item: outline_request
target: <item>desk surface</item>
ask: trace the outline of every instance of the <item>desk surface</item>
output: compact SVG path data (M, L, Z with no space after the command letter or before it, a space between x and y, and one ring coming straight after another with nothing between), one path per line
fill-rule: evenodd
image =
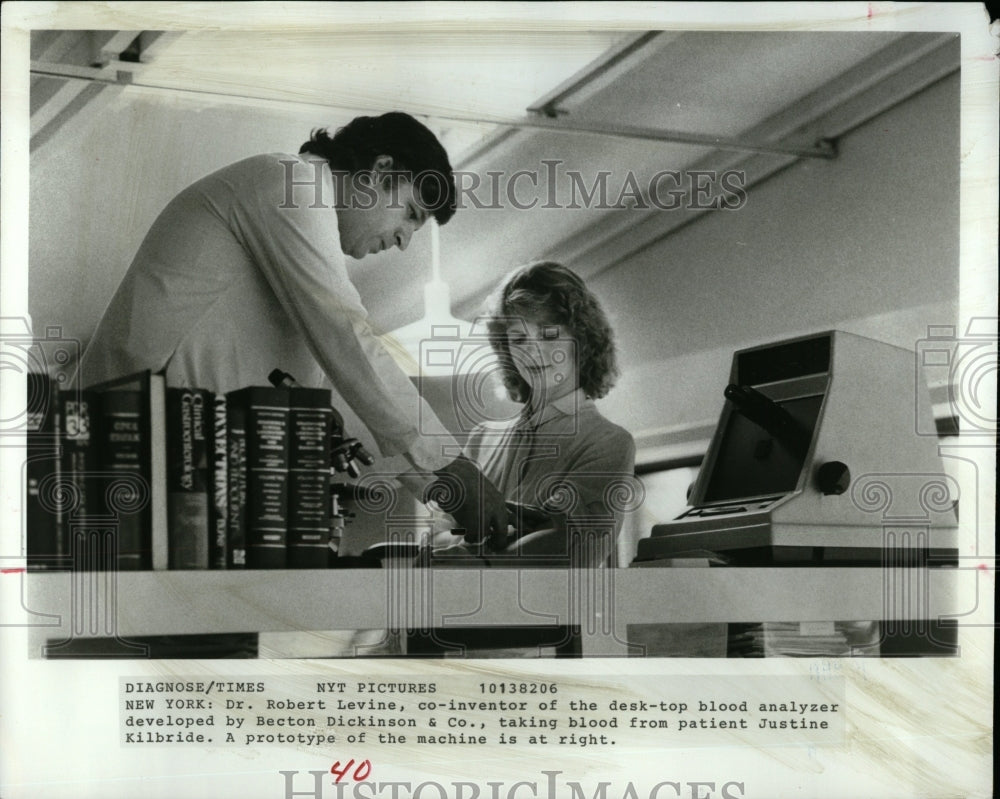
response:
M609 639L607 655L617 651L612 641L625 638L625 624L636 623L802 621L857 621L887 619L935 619L969 612L975 607L976 573L970 569L819 568L663 568L587 570L509 569L483 570L451 569L180 571L100 573L23 573L21 595L32 646L48 640L77 637L314 630L579 624L588 639Z

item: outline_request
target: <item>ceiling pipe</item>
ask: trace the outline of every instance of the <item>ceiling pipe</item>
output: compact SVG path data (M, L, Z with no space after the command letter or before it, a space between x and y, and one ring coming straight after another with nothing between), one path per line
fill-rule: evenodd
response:
M581 99L582 94L591 94L609 84L646 60L654 49L658 49L681 34L677 33L666 34L660 31L649 31L631 35L608 50L582 69L527 108L527 112L553 118L567 112L558 106L571 98Z
M830 159L836 157L836 149L831 141L824 139L808 144L781 144L689 132L597 122L570 118L554 105L578 93L615 79L649 56L651 47L663 44L665 34L654 32L637 35L615 49L528 108L538 116L514 119L442 113L418 113L413 114L431 120L496 126L505 129L461 161L462 167L480 159L517 130L530 130L680 144L743 152L789 155L806 158ZM160 86L143 82L136 68L142 65L113 61L103 69L85 68L61 64L35 62L31 63L31 74L69 79L127 83L134 87L148 90L186 93L237 100L263 101L277 104L320 107L328 112L333 109L357 113L371 113L369 110L327 104L305 103L180 86Z

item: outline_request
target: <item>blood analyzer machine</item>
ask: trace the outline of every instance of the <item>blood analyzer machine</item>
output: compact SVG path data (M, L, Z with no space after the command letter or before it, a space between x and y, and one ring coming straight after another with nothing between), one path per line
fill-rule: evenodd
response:
M944 473L936 437L921 431L934 430L933 419L917 419L931 413L925 385L913 352L853 334L831 331L736 351L734 355L721 416L697 478L688 497L689 506L677 519L653 526L651 537L639 541L636 563L701 554L720 555L736 565L822 564L865 565L885 562L886 557L944 565L956 559L958 485Z

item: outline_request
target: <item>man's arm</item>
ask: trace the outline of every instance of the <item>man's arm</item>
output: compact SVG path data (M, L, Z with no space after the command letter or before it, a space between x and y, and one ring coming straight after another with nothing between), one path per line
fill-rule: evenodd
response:
M341 248L334 205L333 183L325 166L322 199L311 192L292 203L286 195L287 168L277 158L263 163L256 179L254 197L249 199L238 222L240 232L276 296L326 375L370 430L384 454L404 453L417 472L402 482L422 500L442 484L454 478L462 484L463 503L449 510L463 526L485 531L507 525L502 497L477 469L469 470L459 447L376 336L356 288L350 280ZM303 172L315 175L313 168L294 158L301 174L290 173L298 182L307 179Z
M254 182L255 191L237 211L236 223L244 243L300 335L327 376L373 434L383 454L408 453L419 468L429 472L444 466L460 450L375 335L359 294L349 278L341 249L334 204L333 183L325 166L322 196L307 186L285 195L288 176L301 183L314 175L312 166L293 158L295 169L290 171L277 159L263 161ZM418 433L422 424L438 433L425 439Z

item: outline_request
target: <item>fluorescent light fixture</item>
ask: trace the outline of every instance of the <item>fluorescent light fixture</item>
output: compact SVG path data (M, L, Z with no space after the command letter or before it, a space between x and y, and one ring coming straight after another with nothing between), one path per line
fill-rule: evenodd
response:
M479 372L495 366L495 358L489 345L482 325L476 325L451 314L450 286L440 276L440 233L438 224L432 219L426 224L430 225L432 278L424 287L424 313L421 318L382 337L383 341L399 365L409 376L442 377Z

